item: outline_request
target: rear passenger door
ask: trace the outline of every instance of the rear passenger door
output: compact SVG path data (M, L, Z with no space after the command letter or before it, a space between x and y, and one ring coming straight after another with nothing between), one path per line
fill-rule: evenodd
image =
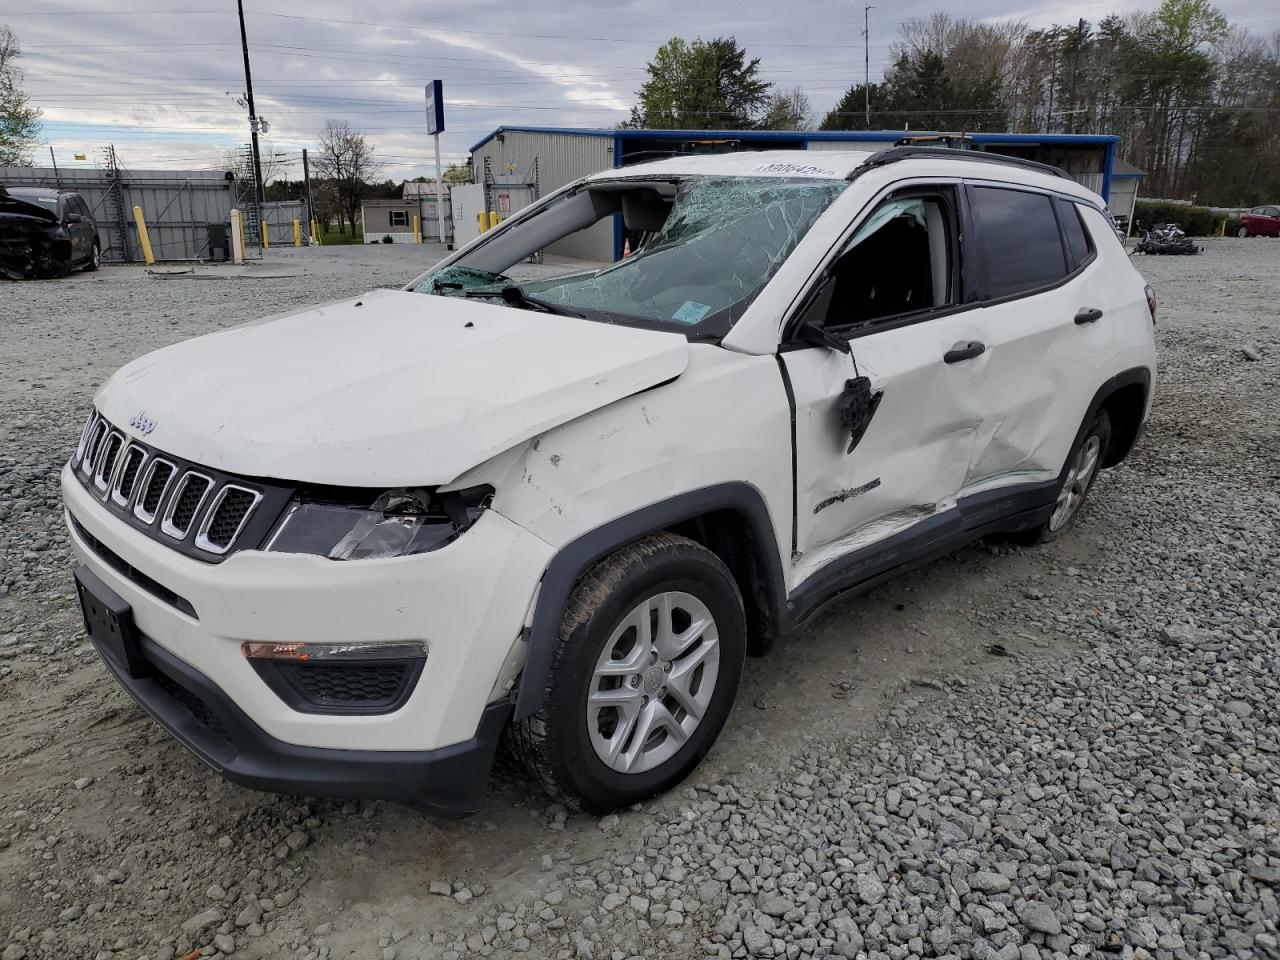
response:
M1106 312L1106 293L1095 273L1096 252L1074 202L1036 189L971 182L965 187L976 235L978 278L984 304L975 317L988 353L981 387L985 412L961 495L1012 485L1054 481L1060 473L1092 397L1102 381L1101 368L1114 339Z

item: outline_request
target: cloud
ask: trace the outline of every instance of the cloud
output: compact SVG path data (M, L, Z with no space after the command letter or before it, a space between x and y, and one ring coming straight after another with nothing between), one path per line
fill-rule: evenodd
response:
M447 0L388 0L362 7L334 0L311 0L304 6L277 0L251 0L247 19L258 111L271 122L271 149L297 157L330 118L344 120L370 137L389 177L397 179L433 172L432 150L423 115L423 85L436 77L445 83L447 129L441 140L446 161L465 159L469 146L500 125L611 126L626 117L655 48L672 36L736 36L751 56L759 56L765 77L783 87L801 85L821 113L862 76L862 11L842 0L803 0L788 6L762 0L642 0L605 6L597 0L477 0L460 5ZM46 136L67 166L74 151L89 154L111 141L131 167L220 165L225 152L248 140L247 116L235 99L244 91L239 29L232 5L204 0L45 0L0 18L16 31L25 49L28 93L44 111ZM1029 0L1003 6L991 0L970 0L962 13L976 18L1018 16L1039 25L1152 5L1158 0L1086 0L1067 6ZM939 10L938 0L903 0L872 11L870 56L873 79L886 67L898 21ZM1219 0L1228 16L1267 32L1275 28L1274 0Z

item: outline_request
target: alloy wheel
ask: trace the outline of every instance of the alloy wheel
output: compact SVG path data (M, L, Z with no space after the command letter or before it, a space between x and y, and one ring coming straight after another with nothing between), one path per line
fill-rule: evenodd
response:
M1073 461L1065 482L1059 494L1054 512L1049 521L1049 531L1056 532L1065 526L1078 510L1086 495L1099 464L1101 449L1101 438L1095 433L1089 436L1081 447Z
M704 602L686 592L668 591L643 599L622 619L605 644L592 675L586 701L586 723L595 754L608 768L628 775L651 770L673 757L693 734L707 712L716 687L720 658L719 635L715 619Z

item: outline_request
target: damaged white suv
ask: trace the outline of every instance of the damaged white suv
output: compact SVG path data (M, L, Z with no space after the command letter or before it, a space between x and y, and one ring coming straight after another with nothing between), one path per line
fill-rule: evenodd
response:
M881 152L736 154L679 158L604 172L560 190L490 231L401 291L379 291L177 344L128 364L104 385L61 481L87 627L113 675L153 717L208 765L236 782L279 792L395 799L447 814L479 807L496 745L503 736L550 793L592 812L627 805L678 783L710 749L731 708L746 655L765 653L828 602L989 533L1050 539L1074 517L1098 473L1127 455L1146 417L1155 368L1153 299L1108 224L1100 198L1051 168L976 152L904 147ZM631 247L616 263L596 251Z

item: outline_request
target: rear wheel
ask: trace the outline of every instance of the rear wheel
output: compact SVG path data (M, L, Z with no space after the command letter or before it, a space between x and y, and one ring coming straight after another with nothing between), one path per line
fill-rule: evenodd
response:
M664 532L623 548L597 564L581 579L568 600L541 710L512 726L507 739L512 752L550 794L573 807L599 813L633 804L675 786L703 759L722 729L737 690L746 651L746 629L741 596L731 573L714 553L685 538Z
M1237 231L1237 235L1241 238L1246 238L1250 235L1248 230L1245 226L1241 226Z
M1100 410L1092 420L1069 457L1066 473L1052 512L1048 519L1038 526L1019 534L1015 539L1028 545L1052 541L1064 532L1081 509L1104 462L1111 439L1111 425L1106 410Z

